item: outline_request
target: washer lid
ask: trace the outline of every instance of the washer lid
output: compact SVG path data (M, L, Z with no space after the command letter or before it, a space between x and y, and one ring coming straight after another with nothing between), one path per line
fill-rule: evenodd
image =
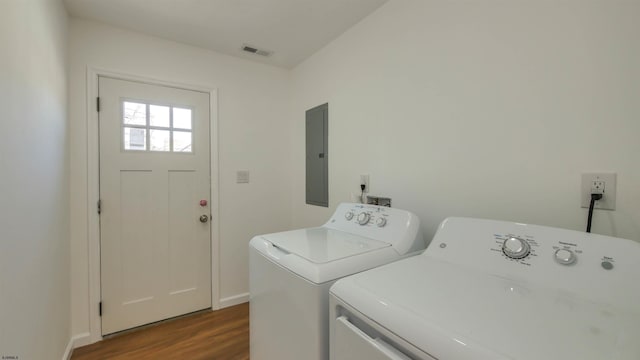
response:
M391 244L376 240L355 235L341 231L321 227L315 228L304 229L264 235L263 238L271 243L276 247L284 251L301 257L309 261L317 264L321 264L349 257L356 255L391 246Z
M504 360L508 359L529 360L551 359L612 360L640 360L640 304L629 307L594 302L569 292L516 281L479 272L426 256L417 256L339 280L330 290L334 295L369 318L437 359L482 360ZM607 291L606 284L593 284L602 291Z

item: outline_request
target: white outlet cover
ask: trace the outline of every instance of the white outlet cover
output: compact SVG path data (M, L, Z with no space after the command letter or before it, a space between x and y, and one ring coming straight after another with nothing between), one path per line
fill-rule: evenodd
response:
M615 210L616 200L616 189L617 173L582 173L581 194L581 207L588 208L590 204L592 184L595 181L604 181L605 185L604 188L603 199L595 202L594 207L596 209L611 210Z

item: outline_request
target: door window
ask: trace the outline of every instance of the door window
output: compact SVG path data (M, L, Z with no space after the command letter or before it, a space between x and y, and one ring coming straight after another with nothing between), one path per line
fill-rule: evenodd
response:
M154 104L137 101L122 100L122 138L124 151L141 151L164 152L193 153L193 110L189 108Z

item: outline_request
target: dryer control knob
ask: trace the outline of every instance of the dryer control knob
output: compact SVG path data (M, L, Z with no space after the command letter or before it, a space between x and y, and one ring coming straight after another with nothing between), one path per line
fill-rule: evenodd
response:
M574 263L577 259L576 255L575 254L572 250L566 249L558 249L555 253L555 259L559 264L566 265L570 265Z
M367 213L363 212L358 215L357 220L360 225L365 225L369 222L370 218L370 215Z
M386 218L383 217L379 217L376 221L376 225L379 227L383 227L385 226L387 222Z
M352 211L348 211L345 215L346 220L351 220L353 218L354 214Z
M516 237L510 237L504 241L502 249L504 254L508 257L514 259L520 259L524 258L529 255L531 248L527 241Z

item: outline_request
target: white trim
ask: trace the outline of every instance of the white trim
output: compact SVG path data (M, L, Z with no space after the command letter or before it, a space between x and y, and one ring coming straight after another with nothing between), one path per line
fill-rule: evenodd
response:
M219 160L218 141L219 137L218 124L218 91L214 89L210 91L210 147L210 177L211 187L210 191L211 197L211 258L212 274L211 279L212 283L211 290L211 305L213 310L220 309L220 294L219 290L220 280L220 263L219 252L220 254L219 235L220 224L219 217L219 205L220 201L219 186Z
M101 297L99 217L96 210L97 202L99 198L99 138L98 113L96 109L96 99L99 93L98 84L98 77L100 76L155 85L168 86L181 89L203 92L209 94L210 102L210 146L211 156L210 160L211 196L211 275L212 282L211 293L211 307L215 310L220 308L219 293L219 215L219 199L218 114L218 92L215 87L187 84L128 74L100 68L88 66L87 71L86 105L87 129L87 185L88 243L89 290L89 333L81 334L83 345L93 343L102 340L101 327L101 320L98 312L98 308ZM88 336L88 340L83 339Z
M74 347L73 346L74 341L73 338L70 338L62 357L62 360L70 360L73 352Z
M62 358L62 360L70 360L73 353L73 350L79 347L90 344L90 333L82 333L71 337L68 343Z
M89 290L89 322L90 344L102 340L101 327L101 321L98 311L99 302L101 301L100 266L100 254L99 217L97 213L96 208L99 197L99 137L98 114L95 101L98 95L98 76L102 73L98 70L87 68L87 103L86 107L87 125L87 187L88 241Z
M84 333L78 334L72 337L73 345L73 349L92 344L91 343L91 335L88 331Z
M243 293L241 294L235 295L233 296L220 299L220 308L224 308L244 303L249 302L250 296L249 298L249 293Z

